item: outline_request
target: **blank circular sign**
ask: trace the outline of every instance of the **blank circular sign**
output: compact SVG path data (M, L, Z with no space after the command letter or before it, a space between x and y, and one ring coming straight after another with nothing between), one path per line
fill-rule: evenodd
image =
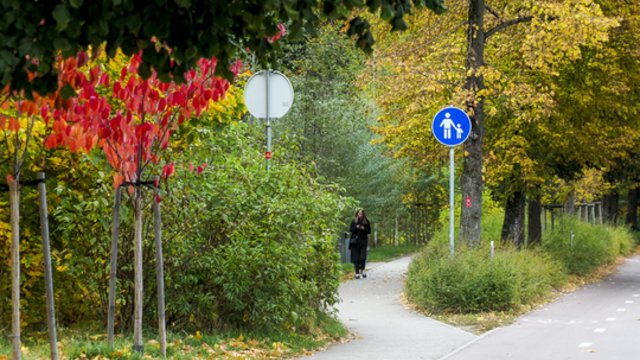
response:
M287 77L278 71L266 70L261 70L253 75L247 82L244 89L244 98L245 104L249 112L256 118L279 118L285 115L291 108L294 96L293 88Z

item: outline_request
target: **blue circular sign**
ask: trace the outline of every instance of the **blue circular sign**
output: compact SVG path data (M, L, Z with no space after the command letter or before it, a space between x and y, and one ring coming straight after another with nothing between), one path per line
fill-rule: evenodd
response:
M461 109L454 107L448 107L439 111L435 116L432 123L432 131L437 140L444 145L452 147L460 144L467 140L471 131L471 122L469 116Z

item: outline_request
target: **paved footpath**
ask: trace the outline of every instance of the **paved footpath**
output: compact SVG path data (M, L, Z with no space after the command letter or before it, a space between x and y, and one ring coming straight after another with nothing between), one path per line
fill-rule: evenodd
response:
M583 359L594 360L615 360L640 359L640 256L635 256L626 260L616 273L599 283L588 286L565 296L539 310L523 315L512 325L497 329L468 344L444 359L450 360L477 360L488 359L495 360L508 359L529 360L548 359L579 360Z
M339 311L339 318L355 335L355 339L346 344L335 344L325 351L319 352L303 359L329 359L333 360L350 359L387 359L391 360L400 359L438 359L448 354L476 338L473 334L434 320L416 312L406 309L399 301L410 257L406 257L387 263L372 263L367 266L367 278L344 282L339 289L341 301L337 307Z

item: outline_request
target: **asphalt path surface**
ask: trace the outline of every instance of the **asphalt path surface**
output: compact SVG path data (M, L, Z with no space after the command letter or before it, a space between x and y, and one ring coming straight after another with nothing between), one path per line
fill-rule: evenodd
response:
M512 325L494 330L471 342L443 359L451 360L482 359L516 359L521 360L536 359L560 359L567 360L598 359L615 360L640 359L640 256L635 256L626 260L616 273L599 283L587 286L575 292L564 296L541 309L522 316Z
M410 260L409 256L387 263L372 263L367 265L367 278L344 282L339 289L341 301L337 307L339 318L354 334L354 340L344 344L335 344L325 351L319 352L303 359L329 359L333 360L350 359L438 359L477 337L473 334L434 320L407 308L401 304L400 297L403 290L404 279Z
M584 359L605 360L640 359L640 256L635 256L626 260L617 272L600 282L563 296L542 308L524 315L512 324L478 336L434 320L408 309L401 304L400 296L410 258L406 257L387 263L368 264L368 278L348 281L342 284L339 290L342 301L337 307L339 318L354 333L354 339L344 344L337 344L304 359L411 359L472 360Z

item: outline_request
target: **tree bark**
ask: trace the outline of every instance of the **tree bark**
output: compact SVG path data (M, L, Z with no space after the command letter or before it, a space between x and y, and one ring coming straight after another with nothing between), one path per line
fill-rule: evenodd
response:
M20 315L20 250L19 245L20 233L19 220L20 216L19 209L20 200L19 177L16 177L13 181L9 182L10 207L11 243L11 266L12 286L12 360L21 360Z
M134 202L134 341L133 350L142 355L144 352L142 332L143 302L143 258L142 247L142 214L143 204L142 189L137 186Z
M52 272L49 235L48 214L46 191L45 176L44 172L37 173L37 179L41 181L38 186L40 205L40 219L43 248L43 256L45 275L45 287L47 306L47 317L50 345L50 355L52 360L58 360L57 341L57 336L55 312Z
M108 338L108 345L111 349L114 344L114 333L115 321L116 303L115 305L116 293L117 263L118 259L118 242L120 226L120 213L121 197L122 191L120 186L115 191L115 196L112 219L111 240L110 278L109 283L108 315L108 322L107 326Z
M570 216L575 214L575 191L571 191L566 201L565 200L564 209L566 214Z
M501 238L502 243L504 244L508 241L510 241L520 249L524 243L524 232L525 198L524 194L522 192L518 191L506 201L505 208L505 216L502 229Z
M638 218L637 214L638 200L638 188L628 189L628 202L627 209L626 224L630 226L634 230L638 230Z
M528 205L528 246L537 246L541 244L542 229L541 220L541 213L542 209L541 204L541 200L540 196L535 196L530 199Z
M619 209L618 208L619 200L619 196L617 192L610 194L606 195L603 200L603 217L605 222L614 224L617 222Z
M482 148L485 115L484 110L484 98L476 94L485 88L483 77L477 73L484 64L485 39L483 18L485 11L485 0L470 0L469 5L467 34L468 38L467 63L466 67L470 75L466 78L465 87L468 93L468 98L466 106L466 111L471 121L471 133L468 139L464 144L464 150L468 155L464 157L463 168L461 179L462 197L460 225L460 241L473 246L480 244L480 239L482 204L482 189L483 185L482 174L483 157Z

